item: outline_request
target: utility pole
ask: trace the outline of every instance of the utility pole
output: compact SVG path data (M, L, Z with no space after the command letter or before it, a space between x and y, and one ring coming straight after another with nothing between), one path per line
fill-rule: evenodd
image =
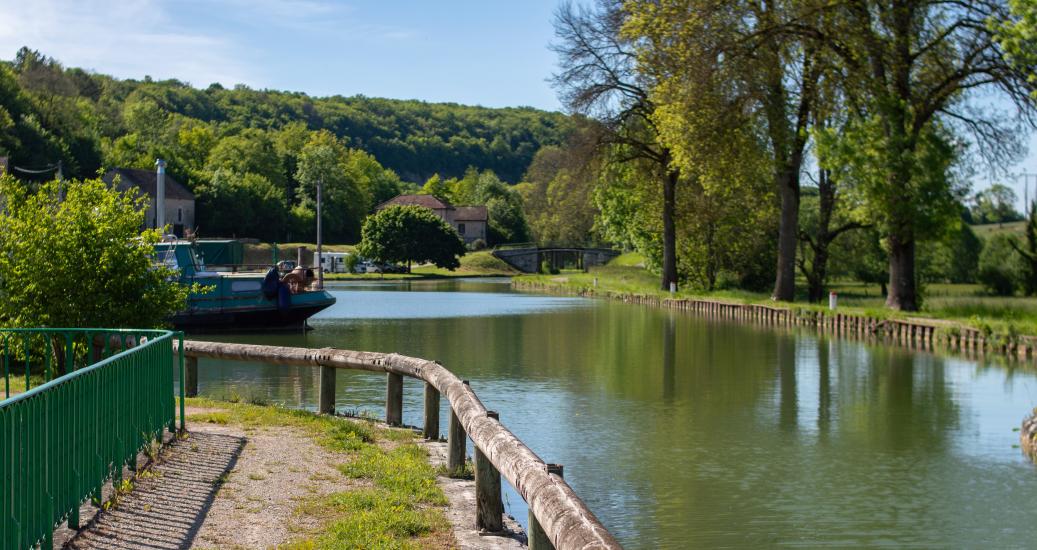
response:
M1023 177L1024 189L1024 214L1029 216L1030 204L1028 193L1029 185L1028 183L1031 176L1035 178L1035 193L1037 193L1037 173L1029 173L1023 172L1017 175ZM1037 196L1035 196L1035 200L1037 200Z
M322 201L322 194L323 176L321 176L317 182L316 205L317 229L317 240L316 249L318 276L318 287L323 290L323 276L322 253L322 217L321 213Z
M161 159L156 159L156 196L155 200L156 216L156 228L160 230L162 236L164 237L165 221L165 174L166 162Z

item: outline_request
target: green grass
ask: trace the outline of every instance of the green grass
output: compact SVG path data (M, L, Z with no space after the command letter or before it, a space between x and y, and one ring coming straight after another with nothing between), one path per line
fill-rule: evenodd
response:
M410 274L379 274L375 273L353 274L343 273L325 274L325 280L364 280L368 279L383 280L428 279L470 277L501 276L512 276L519 273L499 259L493 256L490 251L471 252L460 258L460 267L452 271L437 267L431 264L413 266Z
M1026 221L1018 221L1016 222L1008 222L1000 224L994 224L974 225L970 227L976 235L985 238L998 233L1007 233L1021 235L1025 233Z
M850 281L835 281L830 286L838 295L839 309L843 312L880 318L923 318L947 320L976 328L993 335L1012 336L1020 334L1037 335L1037 297L999 297L986 295L980 285L942 284L926 285L922 311L910 314L892 311L885 308L880 286ZM640 266L640 258L635 254L623 254L605 266L593 268L587 272L566 272L556 275L523 275L515 278L516 284L532 283L570 293L591 292L598 294L635 294L656 296L660 298L671 297L670 293L659 289L659 277ZM739 290L723 290L704 292L682 290L672 297L681 298L720 300L738 303L775 305L767 293L757 293ZM827 310L827 303L811 304L806 302L804 295L799 301L777 305L808 310ZM805 281L798 281L797 286L804 293L806 285Z
M394 549L448 547L452 541L449 525L441 508L448 501L436 482L436 471L429 463L426 451L414 443L415 435L410 430L384 428L369 422L330 417L281 407L228 402L192 397L186 403L190 406L211 410L189 416L187 421L242 425L246 427L285 426L304 430L319 444L337 453L343 461L335 466L344 476L367 483L354 490L307 498L297 504L296 515L319 524L320 528L304 533L299 539L280 547L285 550Z

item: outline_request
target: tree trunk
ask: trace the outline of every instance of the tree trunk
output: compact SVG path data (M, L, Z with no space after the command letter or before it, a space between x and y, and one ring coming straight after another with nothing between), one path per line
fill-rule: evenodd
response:
M915 271L915 240L909 235L890 235L889 240L890 245L889 270L890 276L886 306L894 310L909 311L918 311L918 301Z
M825 291L825 283L827 275L828 242L822 242L815 251L812 267L812 273L808 280L809 287L808 290L809 301L815 303L823 302Z
M798 234L798 218L800 202L800 195L798 175L787 168L779 177L779 190L781 198L781 207L779 227L777 265L776 279L772 299L782 301L793 301L795 296L795 263Z
M675 192L679 174L677 170L669 168L663 182L663 258L661 288L665 291L669 290L671 283L677 284L677 269L675 223Z
M818 176L819 206L817 235L815 239L816 243L810 277L808 279L809 286L808 293L810 301L816 303L823 301L825 292L825 286L827 275L827 264L829 253L829 247L834 238L831 232L831 221L835 205L835 188L828 171L820 168Z

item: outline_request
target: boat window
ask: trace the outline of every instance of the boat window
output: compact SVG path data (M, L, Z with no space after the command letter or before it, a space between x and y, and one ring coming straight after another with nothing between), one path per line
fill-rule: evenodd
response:
M261 281L248 280L250 281L235 281L231 283L231 292L258 292L261 288Z

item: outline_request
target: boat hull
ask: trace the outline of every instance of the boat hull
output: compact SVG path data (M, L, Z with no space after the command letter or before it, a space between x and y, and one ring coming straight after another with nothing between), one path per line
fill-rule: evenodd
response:
M187 332L246 332L280 330L303 330L308 328L306 321L315 314L333 304L334 298L328 301L297 304L281 309L275 307L260 307L224 308L218 311L198 310L181 312L172 317L171 321L177 329Z

